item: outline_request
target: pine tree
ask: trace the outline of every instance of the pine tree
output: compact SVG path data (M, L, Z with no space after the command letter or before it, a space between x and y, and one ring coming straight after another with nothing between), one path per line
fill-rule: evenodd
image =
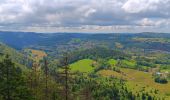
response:
M46 100L48 100L49 96L48 98L49 94L48 96L48 65L47 60L48 59L44 58L44 63L45 71L44 69L45 77L45 96Z
M7 54L5 58L1 63L0 61L0 80L1 78L0 85L0 95L1 95L0 97L4 100L30 100L32 97L29 90L26 86L25 80L22 74L22 72L20 68L16 67L14 63L11 60Z

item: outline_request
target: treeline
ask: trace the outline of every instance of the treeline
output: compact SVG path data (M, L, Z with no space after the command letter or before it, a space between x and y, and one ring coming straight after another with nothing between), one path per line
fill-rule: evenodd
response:
M82 59L88 59L97 60L98 58L109 59L127 59L131 58L131 56L121 51L109 49L110 48L100 47L95 47L93 48L82 50L75 51L70 53L69 56L69 63L72 63Z
M167 82L169 81L165 78L160 77L156 77L155 80L155 82L163 84L169 83Z

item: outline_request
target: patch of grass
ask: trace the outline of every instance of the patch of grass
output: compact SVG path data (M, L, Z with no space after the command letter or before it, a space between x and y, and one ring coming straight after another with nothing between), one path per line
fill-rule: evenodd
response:
M92 67L93 60L87 59L82 59L84 60L80 60L70 65L71 71L75 71L86 72L92 72L94 69L94 67Z
M126 65L130 68L134 68L136 65L136 61L132 60L128 61L129 60L122 60L122 63Z
M123 76L121 74L111 70L101 70L97 73L100 75L105 76L110 76L120 78Z
M115 59L110 59L108 62L110 65L115 66L117 62Z

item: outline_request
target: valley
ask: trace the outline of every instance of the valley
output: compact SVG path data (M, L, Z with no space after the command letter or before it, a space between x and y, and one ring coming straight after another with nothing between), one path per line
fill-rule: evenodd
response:
M170 0L0 0L0 100L170 100Z
M25 77L26 88L30 91L32 99L27 100L42 100L42 98L46 98L46 100L61 100L67 94L68 98L78 98L75 100L84 100L87 96L80 94L85 94L89 96L92 100L110 100L113 98L120 100L158 100L156 99L165 100L170 100L170 54L168 53L170 49L170 44L168 38L170 35L165 33L164 35L156 33L152 33L148 34L144 33L128 34L78 34L67 33L63 34L58 33L54 34L26 33L0 32L0 60L2 64L1 67L5 63L6 55L10 55L9 56L12 62L14 62L16 68L20 68L22 73L21 76ZM10 41L6 40L7 36L13 34L15 34ZM0 94L0 98L4 97ZM35 40L31 40L32 37ZM18 43L22 43L19 46ZM65 88L67 85L68 89ZM27 39L25 38L27 35Z

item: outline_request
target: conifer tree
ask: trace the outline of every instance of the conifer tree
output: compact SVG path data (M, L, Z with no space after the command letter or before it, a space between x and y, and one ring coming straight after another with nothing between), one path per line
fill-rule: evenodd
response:
M26 83L24 77L23 77L21 69L15 66L15 65L11 60L7 54L5 58L1 63L0 61L0 81L1 79L0 84L0 93L2 100L30 100L32 98L31 94L29 90L26 86Z

